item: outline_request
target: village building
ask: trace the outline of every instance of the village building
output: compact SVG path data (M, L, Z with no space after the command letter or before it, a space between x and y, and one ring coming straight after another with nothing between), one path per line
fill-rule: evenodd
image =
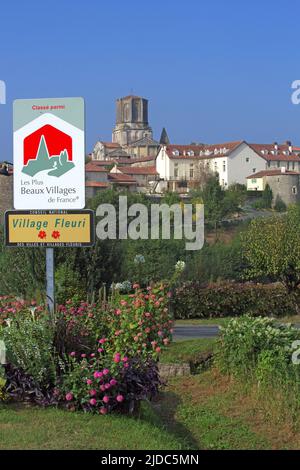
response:
M167 187L168 190L183 193L187 193L191 187L201 183L204 174L218 174L220 185L225 189L234 183L246 184L246 180L249 175L268 169L282 168L283 166L287 170L300 171L300 148L292 146L290 142L280 145L276 143L272 144L249 144L245 141L237 141L211 145L200 144L198 145L162 145L156 159L156 168L161 179L160 188Z
M258 172L247 177L247 191L263 191L268 184L272 191L273 197L273 205L275 204L278 197L287 205L298 202L300 199L300 173L295 171L288 170L284 167L277 169L270 169Z
M137 190L141 192L153 192L155 188L156 183L159 179L159 175L157 171L155 166L146 166L142 167L132 166L121 166L115 165L109 174L125 174L130 176L136 181L137 185Z
M165 127L162 131L161 138L161 142L156 141L153 137L153 132L148 120L148 100L138 96L130 95L116 100L116 123L112 133L112 142L98 141L95 145L92 155L92 160L108 160L116 158L126 158L138 159L148 157L155 159L160 147L161 143L167 144L169 140Z

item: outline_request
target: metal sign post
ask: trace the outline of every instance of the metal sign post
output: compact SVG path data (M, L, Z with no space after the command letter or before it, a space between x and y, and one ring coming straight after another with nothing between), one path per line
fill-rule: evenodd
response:
M47 304L49 312L52 318L54 317L55 305L55 285L54 262L54 249L52 248L46 248L46 290Z

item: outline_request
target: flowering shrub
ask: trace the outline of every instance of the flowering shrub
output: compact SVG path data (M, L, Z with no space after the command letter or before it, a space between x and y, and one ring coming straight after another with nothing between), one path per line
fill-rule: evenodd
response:
M47 315L42 311L23 303L10 319L6 318L0 333L0 337L6 344L9 363L6 367L7 390L12 398L25 399L44 405L63 403L70 409L80 409L98 412L104 414L116 409L132 411L140 400L153 397L157 393L160 382L157 367L157 359L160 353L171 341L173 321L169 313L168 304L168 290L166 285L155 286L144 291L136 284L134 293L126 296L118 295L112 305L104 307L96 304L69 301L64 305L59 307L55 324L50 322ZM7 308L3 307L6 315Z
M119 352L131 357L138 355L145 357L150 354L156 358L164 347L171 343L173 320L169 312L168 304L169 302L167 286L161 285L150 288L145 292L136 284L134 284L135 293L127 296L118 297L114 305L104 310L95 304L90 305L83 301L77 306L70 302L59 308L62 318L66 323L66 338L63 343L67 346L65 352L91 353L98 339L106 343L106 349L112 354Z
M102 348L98 348L98 351L89 355L89 357L84 357L76 358L75 352L70 358L70 371L64 378L61 389L63 396L68 408L72 410L78 409L103 414L116 410L133 412L140 400L149 399L156 395L160 382L158 373L157 364L150 358L143 360L137 358L130 360L126 357L120 357L116 360L117 354L112 360L110 356L107 356Z
M125 280L125 281L114 284L112 284L111 288L112 290L116 290L122 293L129 293L132 289L132 284L129 280Z
M255 318L247 316L244 316L238 319L232 319L225 328L222 328L222 332L216 356L218 364L222 371L237 376L242 376L246 378L252 377L256 372L258 364L261 364L262 357L266 358L266 354L274 356L284 356L287 364L292 362L293 342L300 338L300 331L289 325L279 325L274 319L259 317Z
M36 314L44 310L43 306L36 306L36 302L34 300L30 301L26 301L22 299L18 299L14 297L10 296L0 296L0 325L7 326L7 321L10 322L17 314L22 313L27 314L31 312L36 312Z

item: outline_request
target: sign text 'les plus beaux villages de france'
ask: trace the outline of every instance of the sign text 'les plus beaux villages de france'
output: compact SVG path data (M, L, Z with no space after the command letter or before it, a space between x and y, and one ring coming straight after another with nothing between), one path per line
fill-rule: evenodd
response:
M51 99L15 100L13 112L14 142L14 208L20 210L64 210L83 209L85 205L85 148L84 125L84 102L82 98L63 98Z

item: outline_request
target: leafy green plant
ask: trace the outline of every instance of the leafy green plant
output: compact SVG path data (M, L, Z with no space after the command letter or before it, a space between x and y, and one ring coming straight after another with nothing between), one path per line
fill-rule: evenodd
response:
M56 378L56 369L55 352L53 349L54 332L53 327L46 316L35 317L34 314L21 312L23 313L16 316L8 327L1 329L1 339L5 342L7 355L7 360L31 376L39 383L47 386L54 385Z
M287 295L285 289L279 284L258 284L249 282L245 283L239 283L224 281L224 282L204 284L197 282L188 282L183 284L175 290L174 294L173 303L175 318L203 318L240 316L247 313L253 316L281 316L289 314L295 314L297 309L296 301L298 299L292 295Z

